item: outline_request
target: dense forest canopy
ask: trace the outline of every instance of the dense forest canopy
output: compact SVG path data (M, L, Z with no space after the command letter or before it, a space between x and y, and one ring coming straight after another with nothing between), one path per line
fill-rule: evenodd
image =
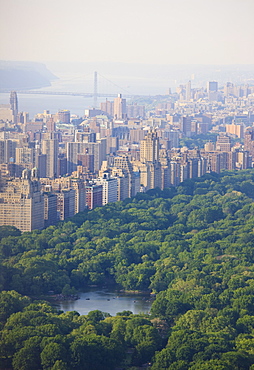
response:
M1 327L0 360L0 369L55 369L130 369L150 362L152 370L168 369L173 370L211 370L254 369L254 170L245 170L237 172L230 171L219 174L212 173L198 179L186 181L176 188L155 189L128 199L78 214L70 220L43 230L20 234L14 227L0 227L0 322ZM82 317L76 312L61 313L56 311L46 302L37 299L49 292L68 294L83 290L89 285L105 285L114 284L126 290L152 291L157 294L150 315L135 315L127 311L118 314L114 317L99 311L93 311Z

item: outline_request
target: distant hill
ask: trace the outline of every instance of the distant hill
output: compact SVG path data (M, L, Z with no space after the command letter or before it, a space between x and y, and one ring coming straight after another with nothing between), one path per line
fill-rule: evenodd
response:
M26 62L4 61L0 61L0 89L28 89L45 87L51 85L51 81L58 78L54 74L49 71L44 64L35 62Z

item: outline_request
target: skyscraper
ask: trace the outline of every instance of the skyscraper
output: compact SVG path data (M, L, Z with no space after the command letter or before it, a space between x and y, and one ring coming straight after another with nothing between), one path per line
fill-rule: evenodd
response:
M140 161L144 163L149 161L150 162L154 162L159 160L159 139L156 132L149 132L146 137L142 141L141 139L140 148Z
M4 140L0 140L0 163L4 163L15 162L15 152L17 145L17 141L6 139Z
M87 184L86 187L86 204L88 208L88 209L92 209L98 206L102 206L102 202L103 186L101 185L96 184L92 183L94 184Z
M96 179L95 182L98 185L102 185L102 205L105 205L111 202L116 202L117 200L117 179L115 178L110 178L109 174L106 170L101 177Z
M209 81L207 84L207 89L208 99L211 101L217 101L218 99L218 82L216 81Z
M11 109L13 113L14 119L14 121L15 125L17 123L18 111L18 104L17 93L15 91L11 91L10 98L10 103Z
M181 119L180 124L181 130L185 136L190 137L191 137L191 117L187 116L182 116Z
M126 99L123 99L121 94L118 94L118 97L114 99L114 118L117 119L121 119L119 120L125 119L127 115L126 104Z
M53 139L48 139L42 140L42 154L46 154L47 158L46 161L46 177L53 178L55 178L57 175L58 154L58 143L57 139L51 138Z
M128 197L131 197L136 195L135 190L135 176L132 165L129 160L128 156L124 155L116 157L114 157L114 166L116 169L120 169L124 171L128 180Z
M191 100L191 81L188 81L187 85L186 83L186 100L189 101Z

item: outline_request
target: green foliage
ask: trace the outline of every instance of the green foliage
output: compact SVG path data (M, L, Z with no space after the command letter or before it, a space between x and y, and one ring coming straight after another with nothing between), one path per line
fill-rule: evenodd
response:
M162 190L154 189L144 194L139 194L134 198L81 213L71 220L43 230L20 234L14 227L0 227L0 330L0 369L35 369L74 370L84 368L99 369L130 368L152 361L152 369L186 370L209 369L228 370L253 368L254 360L254 230L254 170L245 170L237 172L226 171L220 174L211 173L197 179L183 182L179 187ZM157 294L149 315L134 315L127 310L114 317L96 310L83 317L76 313L58 313L46 302L33 300L52 291L69 295L91 284L104 285L115 284L127 290L152 291Z
M19 231L16 227L12 226L4 225L5 226L0 226L0 239L5 238L11 236L20 236L21 234L20 229Z

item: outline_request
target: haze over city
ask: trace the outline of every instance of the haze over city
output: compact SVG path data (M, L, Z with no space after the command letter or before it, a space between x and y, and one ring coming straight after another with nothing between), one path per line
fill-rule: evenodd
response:
M33 61L98 62L112 62L156 64L254 64L254 51L252 47L254 39L254 29L253 24L254 4L253 0L189 0L174 1L170 0L134 0L126 2L114 0L105 1L101 0L73 0L43 0L11 0L0 2L0 38L1 46L0 59L5 60Z

